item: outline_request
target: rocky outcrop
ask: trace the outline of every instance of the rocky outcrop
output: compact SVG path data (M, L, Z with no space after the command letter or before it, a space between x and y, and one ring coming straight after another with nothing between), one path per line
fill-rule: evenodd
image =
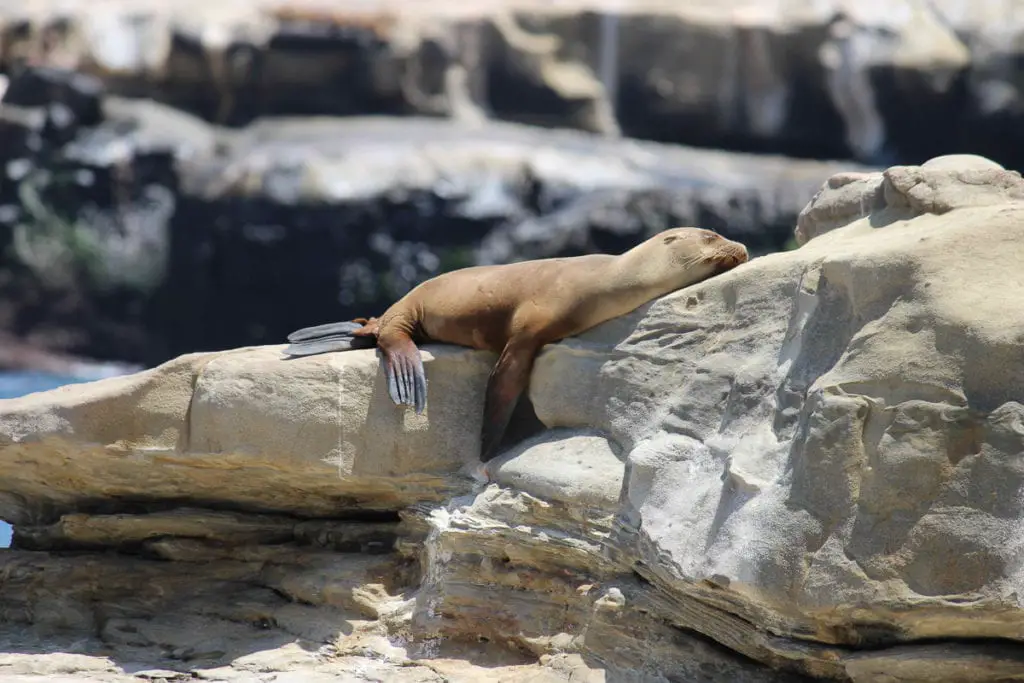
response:
M1018 146L1022 100L1016 70L1022 26L1013 3L903 0L882 3L706 1L635 0L611 4L587 0L552 3L535 0L417 3L383 0L327 6L314 0L266 0L229 4L182 0L115 0L96 12L90 2L37 1L5 8L0 67L12 74L21 63L54 65L96 75L121 94L150 96L218 123L241 125L263 115L415 114L449 116L470 124L489 118L574 128L677 143L825 158L850 157L868 162L907 163L957 149L987 154L1011 166L1024 163Z
M789 680L1007 681L1023 678L1021 581L1024 325L1013 312L1024 294L1024 279L1012 265L1024 258L1024 179L981 158L945 158L922 165L830 179L800 217L799 249L765 256L543 350L533 374L529 400L541 427L496 458L487 483L475 479L481 397L493 355L436 344L424 349L430 395L425 414L399 411L388 400L377 358L370 349L285 361L278 345L190 355L138 374L0 402L0 515L15 524L15 549L1 555L0 622L18 625L4 635L7 672L49 667L118 681L152 668L224 681L283 671L396 680L473 680L484 666L491 680L780 681ZM78 633L89 633L63 661L31 654Z
M43 85L19 88L0 111L0 159L8 176L0 187L0 328L35 346L78 355L153 365L185 352L276 342L295 329L326 320L378 314L417 283L441 272L468 265L599 251L622 252L666 226L698 224L744 241L756 253L783 248L799 211L837 164L745 156L496 123L473 127L448 120L412 118L307 118L262 120L242 129L225 130L156 103L103 96L100 85L81 74L34 72Z

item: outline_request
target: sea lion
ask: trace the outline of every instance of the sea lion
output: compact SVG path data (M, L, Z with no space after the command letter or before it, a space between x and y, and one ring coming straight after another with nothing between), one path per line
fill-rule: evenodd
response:
M625 314L655 298L736 267L749 259L746 247L709 230L683 227L665 230L620 255L599 254L533 260L502 265L469 267L445 273L419 284L377 318L361 318L300 329L290 334L285 353L293 357L377 346L382 353L388 391L394 404L412 406L418 414L425 409L427 390L418 344L434 341L500 353L486 387L480 461L489 462L504 433L520 395L527 388L535 356L545 344L574 336L603 322Z

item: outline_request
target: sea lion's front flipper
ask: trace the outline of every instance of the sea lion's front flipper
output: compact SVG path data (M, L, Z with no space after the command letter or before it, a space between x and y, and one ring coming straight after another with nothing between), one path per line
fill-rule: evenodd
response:
M387 337L381 337L378 344L384 356L384 368L389 394L394 404L413 406L417 414L422 413L425 407L427 391L425 373L419 349L409 336L390 333Z
M329 352L356 349L373 348L376 344L376 320L359 318L352 321L331 323L300 329L289 334L287 338L290 343L283 352L291 356L306 356Z
M501 441L521 394L527 387L537 351L539 347L536 339L519 339L513 338L507 343L491 373L487 385L481 439L480 461L487 462L495 456L497 447Z

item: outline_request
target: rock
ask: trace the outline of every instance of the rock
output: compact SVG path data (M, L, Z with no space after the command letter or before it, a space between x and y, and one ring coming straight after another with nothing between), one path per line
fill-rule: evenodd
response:
M50 412L51 394L38 393L21 400L22 410L0 415L0 444L11 454L40 446L62 452L62 439L69 433L98 445L93 457L64 463L60 477L41 472L16 474L18 496L41 494L47 501L43 507L26 507L4 500L0 505L0 517L18 524L37 524L53 510L74 510L78 498L140 497L132 482L150 477L151 457L167 463L176 474L162 473L144 498L158 505L194 497L230 507L242 505L268 512L314 517L368 510L396 510L417 502L446 499L468 486L452 473L479 448L479 415L476 430L466 429L468 422L444 424L394 411L378 373L374 351L344 357L323 355L313 364L290 361L274 346L261 349L185 356L145 372L59 390L57 395L86 408L57 415ZM483 394L462 392L471 375L485 378L493 362L485 353L439 347L428 366L435 412L474 415ZM95 531L66 519L61 537L75 541L74 528L94 539ZM141 406L143 411L125 419L129 406ZM228 483L223 480L225 469L238 472ZM131 453L149 453L147 458L124 457ZM338 394L339 381L348 389Z
M0 402L0 516L15 522L15 549L1 555L0 622L5 623L12 674L50 665L24 642L58 643L59 632L92 633L75 648L74 681L155 669L215 680L234 680L252 668L294 676L439 676L468 681L486 671L505 680L774 681L816 680L1001 681L1024 676L1020 571L1024 434L1024 323L1007 313L1024 294L1024 276L1009 266L1023 258L1024 179L980 159L938 159L922 165L830 179L803 215L799 249L762 257L541 351L528 396L544 430L511 447L492 463L493 482L475 482L481 396L494 355L435 344L423 349L431 394L423 416L397 410L386 397L375 353L367 350L283 361L278 346L188 355L149 371ZM852 211L851 191L873 200L867 211Z
M623 252L656 231L679 224L699 224L743 241L756 253L782 248L790 238L793 220L824 178L840 169L837 164L727 154L498 123L476 126L421 118L267 119L238 130L225 130L153 102L106 97L101 125L81 128L67 145L11 146L7 168L19 170L14 182L0 185L0 242L7 236L10 244L1 261L9 274L0 279L0 327L29 344L64 353L151 366L195 349L215 350L278 342L293 330L323 321L379 313L419 282L443 271L470 265L602 251ZM11 125L27 138L36 134L15 120Z
M76 129L83 126L95 126L101 122L101 100L104 86L98 78L71 70L37 66L20 70L9 82L2 99L5 105L43 109L46 113L44 132L51 141L60 144L70 141Z
M1015 172L984 170L985 179L938 162L931 168L890 168L870 185L865 177L830 181L805 213L803 247L791 253L765 256L735 272L657 301L645 310L548 349L539 359L530 393L537 415L549 427L584 425L608 434L628 453L625 507L638 525L639 571L656 586L735 609L741 620L693 626L760 659L800 657L810 672L856 678L884 660L847 666L831 646L879 649L928 638L944 641L955 661L959 639L982 637L1016 639L1017 604L1013 538L1022 513L1014 504L1018 470L1013 454L1021 451L1019 387L1024 331L1005 310L1024 287L1022 278L983 264L1012 261L1020 248L1021 177ZM856 183L863 194L884 199L839 228L828 213L820 226L813 218L816 204L831 207ZM744 645L734 631L753 622L826 650L798 655L765 641ZM907 680L922 680L943 670L932 652L908 665ZM976 680L995 680L1006 653L979 667ZM914 201L917 185L945 188L935 201ZM712 577L724 577L726 589L698 587Z
M565 434L556 429L537 438L527 439L501 457L495 459L489 469L497 483L543 499L614 511L618 506L624 471L623 459L616 451L615 445L601 435Z
M1014 75L1020 20L1009 3L977 6L949 0L850 4L839 0L810 3L705 2L682 3L642 0L611 7L599 2L544 3L533 0L496 0L484 3L399 3L380 0L333 8L308 0L217 5L198 1L122 0L106 3L102 13L83 2L42 2L5 8L3 67L24 63L77 69L100 78L115 94L146 95L219 123L239 126L266 115L415 114L449 116L470 125L492 118L694 145L825 158L850 157L873 163L911 163L957 148L991 156L1010 166L1021 166L1019 138L1021 101Z
M1024 190L1019 172L1006 170L988 159L972 155L949 155L931 159L919 167L892 167L880 173L843 173L832 176L799 215L795 235L797 243L801 245L816 236L855 220L872 215L875 223L927 213L942 214L957 208L992 206L1024 201Z

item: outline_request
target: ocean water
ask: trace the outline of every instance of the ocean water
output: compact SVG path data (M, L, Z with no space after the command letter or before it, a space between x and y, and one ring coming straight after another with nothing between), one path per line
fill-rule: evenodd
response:
M38 372L0 372L0 399L12 398L35 392L47 390L69 384L91 381L97 377L79 377ZM11 540L11 526L0 519L0 548L6 548L10 546Z

